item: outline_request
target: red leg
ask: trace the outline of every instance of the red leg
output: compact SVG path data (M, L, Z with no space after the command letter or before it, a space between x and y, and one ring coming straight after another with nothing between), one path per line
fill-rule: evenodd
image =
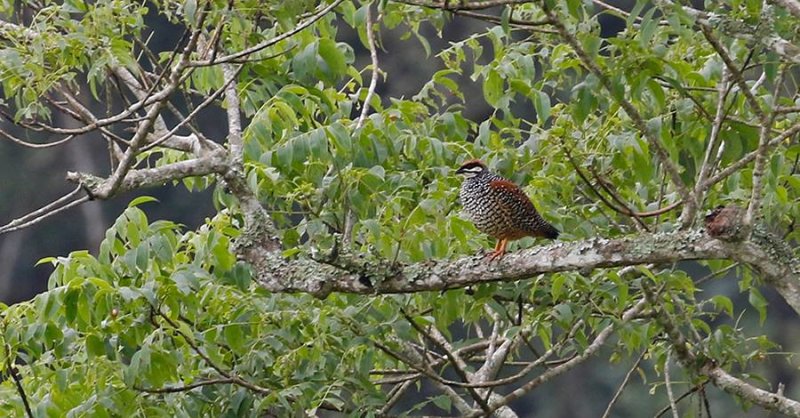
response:
M493 261L496 259L502 258L505 253L507 244L509 239L500 239L497 243L495 249L489 256L489 262Z

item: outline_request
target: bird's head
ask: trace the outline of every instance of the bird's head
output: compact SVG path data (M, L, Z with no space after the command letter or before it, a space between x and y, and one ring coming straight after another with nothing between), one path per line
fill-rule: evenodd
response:
M488 170L487 166L480 160L475 159L464 162L456 171L456 174L463 175L467 178L472 178L480 175L484 173Z

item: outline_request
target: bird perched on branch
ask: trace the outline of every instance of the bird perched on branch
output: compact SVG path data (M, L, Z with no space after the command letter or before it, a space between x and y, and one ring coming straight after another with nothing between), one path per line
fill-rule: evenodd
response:
M520 239L527 236L555 239L559 236L559 231L542 218L527 195L514 183L490 171L484 163L479 160L471 160L464 163L455 173L465 177L460 190L460 197L464 210L478 230L491 236L498 240L494 250L489 256L490 261L502 257L505 253L508 241Z

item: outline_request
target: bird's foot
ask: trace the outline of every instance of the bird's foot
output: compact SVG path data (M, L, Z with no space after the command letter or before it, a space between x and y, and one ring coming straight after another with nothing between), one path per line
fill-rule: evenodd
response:
M504 255L506 251L493 251L486 255L486 257L488 262L490 263L496 260L500 260Z

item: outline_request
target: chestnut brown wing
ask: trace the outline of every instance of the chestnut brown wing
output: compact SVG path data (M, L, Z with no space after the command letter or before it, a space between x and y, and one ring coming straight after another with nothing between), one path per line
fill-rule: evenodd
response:
M505 234L509 239L517 239L532 233L528 228L529 224L528 220L538 215L534 206L523 190L513 183L506 180L493 180L489 185L492 195L496 202L497 212L496 216L500 217L501 222L504 226Z
M511 239L516 239L526 236L532 236L545 237L553 239L559 235L558 231L541 217L528 197L520 187L507 180L495 180L488 184L497 201L498 215L502 217L502 222L505 226L507 236Z

